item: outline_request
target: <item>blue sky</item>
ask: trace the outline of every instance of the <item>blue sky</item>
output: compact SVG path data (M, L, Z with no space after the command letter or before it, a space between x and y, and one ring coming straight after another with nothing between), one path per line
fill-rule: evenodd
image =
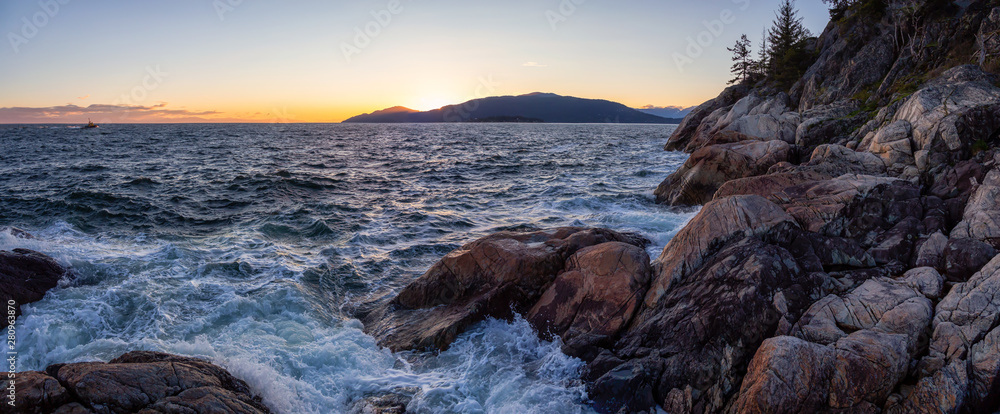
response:
M730 77L728 48L744 32L757 44L762 29L772 21L779 1L733 0L696 1L636 0L518 0L498 1L388 0L332 1L222 0L120 1L44 0L0 2L0 92L0 122L16 122L29 115L33 121L76 122L88 115L107 116L107 108L130 106L130 121L246 120L251 121L338 121L355 114L398 105L424 110L483 96L520 94L538 91L619 101L631 106L691 106L717 95ZM828 12L820 0L796 2L808 28L818 35L828 22ZM76 109L99 105L91 112ZM703 46L690 47L701 39Z

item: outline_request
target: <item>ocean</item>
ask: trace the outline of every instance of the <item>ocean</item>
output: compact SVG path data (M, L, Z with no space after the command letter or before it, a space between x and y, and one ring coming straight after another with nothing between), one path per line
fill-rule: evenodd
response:
M448 351L438 353L392 352L379 348L349 311L352 305L388 297L419 276L443 255L467 242L496 231L570 226L596 226L640 233L652 241L648 249L652 258L693 214L654 204L652 189L685 161L687 155L661 151L674 126L655 125L459 124L365 125L353 124L190 124L182 125L107 125L93 131L66 126L0 126L0 226L17 226L37 236L30 241L0 232L0 249L27 248L41 251L72 267L78 277L49 292L43 300L24 307L25 314L18 322L19 370L40 370L53 363L108 360L131 350L151 350L208 358L247 382L278 413L344 413L357 398L388 391L415 395L408 409L417 413L590 413L580 373L584 363L561 353L559 343L540 340L525 321L484 321L462 335Z

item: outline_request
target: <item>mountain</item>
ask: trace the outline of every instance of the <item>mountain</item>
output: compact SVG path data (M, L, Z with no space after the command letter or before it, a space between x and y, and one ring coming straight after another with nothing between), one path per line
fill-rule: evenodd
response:
M640 108L636 108L638 111L649 114L665 118L677 119L681 119L688 115L695 107L683 107L677 106L657 107L652 105L648 105Z
M434 110L421 112L399 106L353 117L342 122L349 123L429 123L452 122L482 122L486 120L504 120L521 119L553 123L631 123L664 124L679 123L677 119L669 119L641 112L621 104L605 100L584 99L548 93L534 93L525 95L492 97L472 100L461 104L447 106Z

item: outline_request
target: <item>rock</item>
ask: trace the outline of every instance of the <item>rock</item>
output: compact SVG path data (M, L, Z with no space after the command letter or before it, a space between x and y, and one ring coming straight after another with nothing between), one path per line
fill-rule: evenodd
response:
M889 171L898 175L905 167L915 165L914 150L910 140L912 128L909 122L904 119L890 123L876 132L872 132L859 146L860 149L879 156Z
M846 296L830 295L815 303L804 313L792 330L793 335L808 341L824 345L833 343L856 331L865 330L874 330L886 333L905 335L909 341L909 346L915 347L923 331L930 323L933 313L933 303L906 283L880 278L867 281Z
M887 222L878 217L890 215L897 220L910 216L922 216L919 202L913 205L913 197L919 198L919 189L912 185L892 178L854 175L845 175L832 180L808 183L786 188L768 198L782 207L806 230L840 237L855 237L876 227L883 227L897 224ZM905 208L915 208L917 212L907 211L896 211Z
M879 157L872 153L855 151L840 145L830 144L824 144L816 147L803 170L824 174L835 177L847 174L854 174L880 176L884 176L887 170L885 164Z
M5 305L9 299L16 302L16 316L21 314L20 306L41 300L47 291L57 286L60 280L65 277L71 277L72 274L50 257L38 252L25 249L15 249L11 251L0 251L0 298ZM3 318L0 327L6 327L8 323L7 318Z
M877 245L869 250L869 254L874 258L876 263L880 265L892 265L891 269L895 269L897 273L900 272L907 267L910 262L918 232L918 226L920 222L918 218L910 216L905 218L898 223L891 229L880 235L876 241Z
M832 375L832 367L835 354L831 348L788 336L780 336L768 339L761 345L750 364L734 407L734 413L760 413L789 414L811 412L816 412L819 407L825 406L829 398L829 389L828 384Z
M995 134L998 122L996 107L1000 102L1000 89L993 85L993 78L974 66L966 65L950 69L909 97L895 114L894 121L904 120L912 125L914 151L923 150L928 152L928 166L960 161L970 152L971 145L979 139L987 140Z
M654 193L658 203L667 203L671 205L692 205L703 204L711 201L717 189L728 180L763 174L775 163L788 160L791 148L787 143L780 141L745 141L737 143L708 146L694 152L683 166L661 183Z
M968 398L965 403L972 407L995 407L1000 398L1000 386L997 382L998 369L1000 369L1000 332L995 325L1000 316L1000 254L978 273L967 282L955 285L939 304L933 322L934 330L927 357L922 360L920 365L923 376L936 375L940 369L960 363L970 366Z
M350 409L350 414L405 414L407 405L412 401L413 395L419 392L419 388L413 387L411 388L400 388L393 391L371 395L353 402Z
M145 351L128 353L108 363L93 362L51 365L44 372L27 372L18 374L18 409L4 412L24 413L45 412L144 413L270 413L269 409L250 390L246 383L234 377L224 369L203 360Z
M407 286L391 301L373 310L358 312L365 326L365 331L375 337L380 344L395 351L413 349L446 349L456 337L470 325L490 317L511 318L514 312L522 313L530 309L564 268L567 258L583 248L613 241L640 244L634 237L602 229L561 228L553 230L528 233L501 232L474 241L448 254L419 278Z
M997 251L990 245L975 239L963 238L965 239L951 239L946 246L944 259L945 267L945 273L949 281L956 282L963 282L967 280L986 265L993 257L997 255Z
M744 84L732 86L723 91L719 96L709 101L704 103L693 110L683 119L681 123L669 139L664 149L670 151L682 150L695 137L698 130L705 118L723 108L730 107L748 94L749 88Z
M940 298L943 292L944 282L944 278L934 268L928 267L919 267L907 271L899 281L928 298L936 300Z
M897 409L887 409L887 413L941 413L958 414L963 406L966 398L968 385L968 376L965 361L957 361L936 372L933 376L923 377L914 389Z
M915 267L931 267L937 269L944 269L944 261L945 253L949 240L946 236L939 231L930 236L920 247L917 252Z
M731 180L726 182L715 192L714 200L737 195L756 195L767 197L786 188L807 183L826 180L834 178L825 174L811 171L803 171L801 172L789 172L777 173Z
M737 196L713 201L705 205L695 217L668 242L660 256L654 262L654 280L645 300L646 307L654 308L662 296L670 289L671 285L682 280L703 266L705 258L714 253L714 248L727 242L749 236L767 233L776 229L780 230L796 227L794 219L778 206L762 197L761 196Z
M27 240L35 239L35 237L26 231L15 227L0 227L0 232L4 232L10 234L16 238L23 239L29 239Z
M562 338L569 355L580 356L593 345L608 345L616 339L619 332L631 321L649 286L651 269L648 255L640 247L618 242L609 242L582 249L568 259L565 272L561 273L528 313L526 319L540 331L555 334ZM589 356L585 360L592 360L596 356Z
M621 372L632 373L629 382L651 387L656 401L663 401L664 406L683 407L699 407L702 412L718 412L738 387L743 370L759 344L774 333L783 319L792 319L804 304L803 299L814 282L801 271L791 254L783 248L766 243L752 235L723 245L689 276L676 282L653 307L645 307L615 346L615 353L624 363L597 379L589 396L596 402L621 398L602 391L610 388L604 384L620 384ZM621 407L613 407L608 412L616 412Z
M995 169L987 175L982 184L968 202L961 222L952 230L951 238L972 238L988 243L996 249L1000 249L1000 169Z
M850 115L858 110L857 105L850 101L842 101L829 105L823 105L809 109L801 113L802 121L797 128L795 142L796 146L810 150L820 145L840 141L842 137L846 137L850 131L864 122L862 117Z
M936 196L942 199L949 199L964 196L968 198L985 176L985 172L982 167L981 163L971 160L965 160L957 163L954 167L949 167L934 176L933 183L928 191L932 195Z

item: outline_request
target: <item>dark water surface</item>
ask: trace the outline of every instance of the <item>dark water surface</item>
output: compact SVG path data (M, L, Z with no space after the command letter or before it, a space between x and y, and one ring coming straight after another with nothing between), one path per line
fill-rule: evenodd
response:
M584 225L640 232L654 242L649 251L654 257L690 214L677 214L652 202L652 189L686 157L660 150L674 126L620 125L455 124L441 125L109 125L93 131L66 127L0 126L0 226L13 225L35 233L37 240L22 240L0 233L0 249L23 247L45 252L74 267L80 276L27 308L20 324L20 370L40 369L51 363L112 358L128 350L145 349L208 357L249 382L271 407L286 413L341 412L355 399L369 393L404 388L418 396L408 409L419 412L587 412L585 389L578 379L581 362L560 353L558 344L538 340L524 321L481 323L441 355L394 354L379 348L343 310L346 305L397 291L449 251L473 239L501 229Z

